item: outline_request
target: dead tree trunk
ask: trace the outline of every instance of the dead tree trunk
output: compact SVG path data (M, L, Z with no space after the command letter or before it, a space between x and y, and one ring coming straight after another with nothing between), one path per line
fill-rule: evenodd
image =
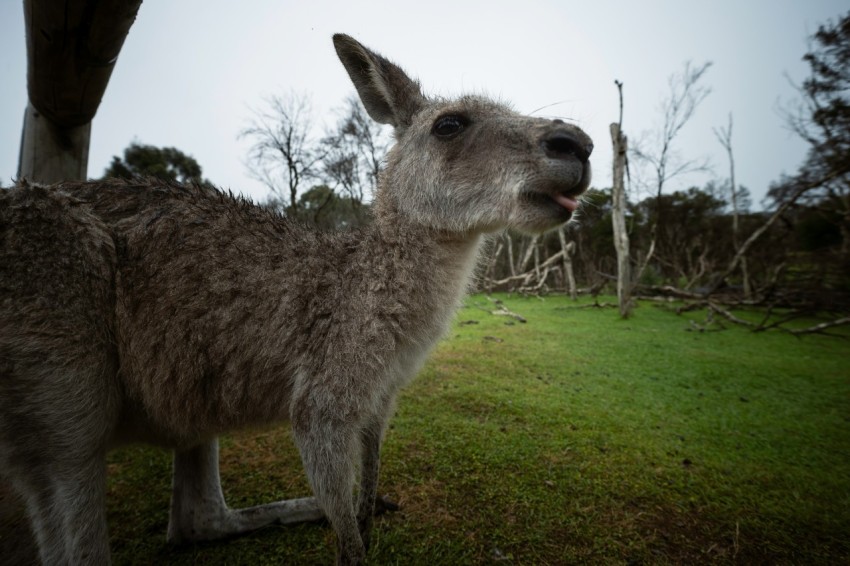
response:
M639 281L653 257L657 247L659 227L663 225L664 209L662 205L663 190L668 181L683 174L707 170L707 162L678 159L673 147L675 139L694 114L698 106L710 93L712 89L700 86L699 81L713 63L708 62L696 68L687 62L681 74L674 74L669 77L670 95L662 104L663 122L655 147L636 147L632 149L632 154L642 162L651 166L655 176L655 198L656 208L650 227L650 243L633 279Z
M506 241L508 258L507 259L511 276L516 275L516 270L513 247L513 241L512 237L509 232L505 232L504 237Z
M610 127L613 147L612 221L615 247L617 256L617 292L620 315L625 318L629 316L631 307L631 278L629 244L629 239L625 221L626 198L625 191L625 174L627 162L627 139L621 130L623 105L622 92L622 85L621 81L615 81L619 91L620 107L619 123L612 123Z
M487 294L491 294L493 291L493 287L496 276L496 267L498 262L498 258L502 251L504 245L500 242L493 242L493 250L487 270L486 281L486 290Z
M735 177L735 167L731 141L733 124L731 112L727 128L719 130L715 130L715 134L718 140L727 152L730 170L730 180L731 200L733 216L733 232L732 237L734 250L736 255L740 249L739 223L738 192ZM741 270L743 287L745 299L751 299L752 293L751 284L749 278L746 256L742 255L739 262Z
M572 262L572 255L575 249L575 241L567 242L564 228L562 227L558 232L563 256L562 260L563 268L563 275L565 286L573 300L577 300L577 289Z
M518 273L524 273L526 270L534 254L537 244L539 237L538 235L534 235L530 240L528 240L527 246L518 267L514 270Z

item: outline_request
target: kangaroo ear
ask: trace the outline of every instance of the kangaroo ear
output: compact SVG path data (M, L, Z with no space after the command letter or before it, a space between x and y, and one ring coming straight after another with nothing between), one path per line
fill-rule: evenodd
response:
M385 58L373 52L349 36L342 34L334 34L333 40L336 51L351 79L368 114L377 122L391 125L398 129L403 129L410 125L413 115L425 104L425 98L422 94L418 83L407 76L403 70Z

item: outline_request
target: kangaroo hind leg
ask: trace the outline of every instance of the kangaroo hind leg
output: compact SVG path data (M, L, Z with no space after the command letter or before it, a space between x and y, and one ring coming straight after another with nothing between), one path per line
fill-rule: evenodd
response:
M217 438L186 450L175 451L174 458L171 508L168 530L168 541L174 543L225 538L243 534L273 523L283 524L319 520L324 516L314 497L285 500L243 509L231 509L227 507L221 486L219 467L219 447Z

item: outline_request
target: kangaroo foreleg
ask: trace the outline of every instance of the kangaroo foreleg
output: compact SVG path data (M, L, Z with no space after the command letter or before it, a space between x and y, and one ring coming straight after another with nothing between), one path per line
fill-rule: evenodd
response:
M365 548L369 549L372 523L375 512L380 462L380 453L383 431L383 422L377 419L361 430L361 478L357 516L359 532Z

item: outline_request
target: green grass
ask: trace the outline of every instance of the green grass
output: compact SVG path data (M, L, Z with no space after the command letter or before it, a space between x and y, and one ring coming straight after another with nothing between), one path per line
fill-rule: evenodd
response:
M484 311L493 307L484 296L474 296L459 313L458 321L417 380L403 393L384 446L380 492L401 504L401 511L381 517L375 525L371 564L688 564L699 563L834 564L850 562L850 341L824 336L794 337L782 332L752 333L739 327L706 333L690 332L688 318L701 321L699 312L681 316L643 302L630 320L620 320L614 309L579 308L566 298L502 298L508 308L526 317L526 325ZM174 547L165 544L170 483L169 454L153 448L132 447L110 455L109 516L112 548L116 564L330 564L333 560L333 534L326 525L275 526L225 542ZM225 494L233 507L308 494L308 488L286 426L267 431L241 434L223 440L222 471Z

